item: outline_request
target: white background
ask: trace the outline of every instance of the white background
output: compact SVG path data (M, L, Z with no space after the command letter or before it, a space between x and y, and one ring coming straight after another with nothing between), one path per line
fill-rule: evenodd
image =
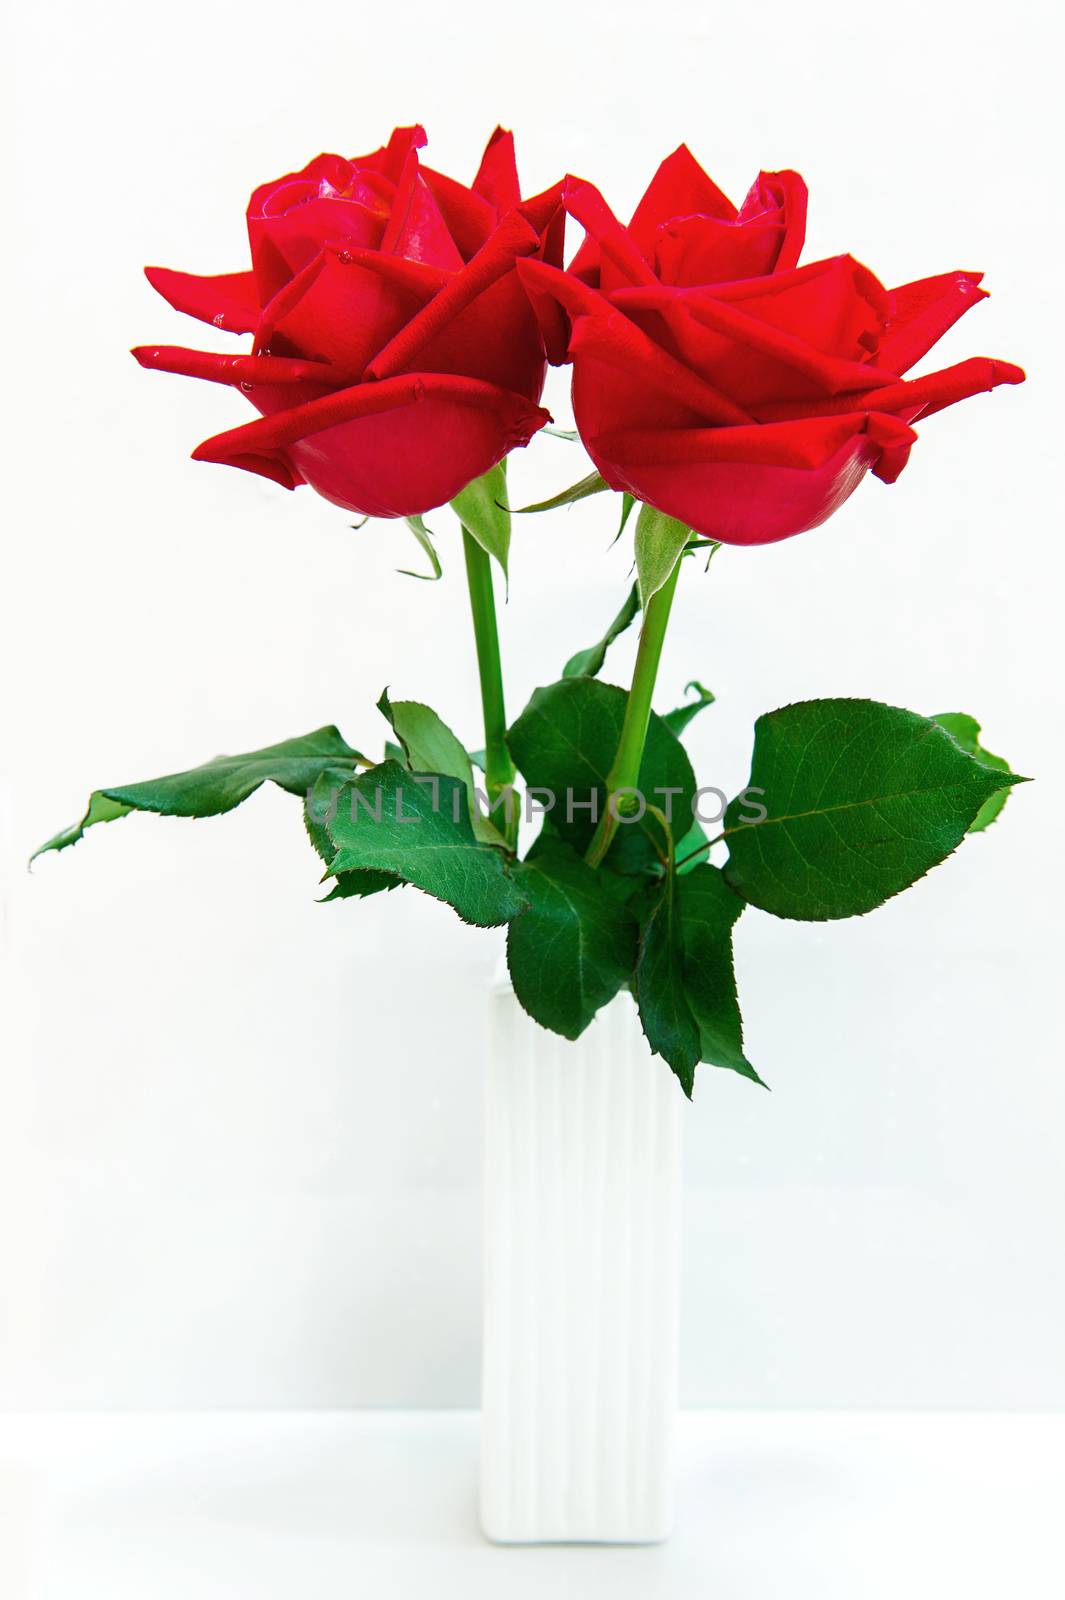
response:
M954 267L984 267L994 294L938 347L937 364L988 353L1026 364L1030 381L930 419L898 485L868 482L825 528L765 550L721 552L709 576L685 572L659 684L662 710L698 675L720 695L689 737L700 778L731 792L744 781L753 717L790 699L846 693L980 717L990 747L1039 780L1012 797L1002 823L874 917L816 928L745 915L736 946L750 1051L773 1094L704 1067L688 1118L682 1400L713 1406L1047 1408L1065 1403L1061 1023L1061 671L1059 171L1050 159L1060 60L1041 5L1013 3L993 27L944 5L638 5L234 5L188 0L181 6L39 4L17 20L19 173L7 186L6 399L4 657L4 1051L0 1085L0 1404L10 1407L447 1406L476 1402L478 1364L480 1032L497 941L412 890L326 908L315 904L318 870L290 796L264 790L235 815L197 824L135 816L24 872L29 849L78 814L89 787L154 775L336 722L354 744L375 746L379 690L425 699L478 744L475 676L455 529L437 516L446 581L422 585L394 573L418 556L399 525L357 531L326 502L187 457L197 441L245 416L234 392L139 370L125 351L134 342L225 343L168 309L138 274L145 260L207 273L244 266L243 208L250 188L318 152L371 149L399 122L424 121L432 165L468 178L497 119L515 128L527 193L572 169L595 180L626 216L660 158L684 138L737 202L759 167L797 166L812 188L808 259L850 249L889 284ZM614 510L603 499L516 526L504 642L513 712L611 617L626 587L630 543L608 550ZM582 475L578 447L542 439L512 461L517 504ZM626 682L632 641L611 656L607 677ZM565 421L566 379L553 375L548 401Z

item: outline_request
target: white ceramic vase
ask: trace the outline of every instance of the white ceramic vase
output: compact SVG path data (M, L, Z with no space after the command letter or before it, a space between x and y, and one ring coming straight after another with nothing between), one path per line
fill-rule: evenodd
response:
M682 1094L671 1071L645 1044L631 996L617 995L575 1044L541 1029L522 1011L502 973L493 988L485 1094L485 1216L481 1519L485 1534L495 1542L653 1542L668 1536L672 1511L672 1431L675 1412L680 1271L679 1249Z

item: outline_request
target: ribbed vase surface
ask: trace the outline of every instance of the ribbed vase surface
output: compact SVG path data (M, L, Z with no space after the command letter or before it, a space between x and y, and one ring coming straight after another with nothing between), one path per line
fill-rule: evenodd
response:
M631 996L619 995L601 1011L579 1041L568 1042L531 1022L501 978L492 991L485 1101L485 1259L481 1517L486 1536L498 1542L650 1542L666 1538L670 1527L679 1298L679 1245L682 1093L671 1071L646 1047Z

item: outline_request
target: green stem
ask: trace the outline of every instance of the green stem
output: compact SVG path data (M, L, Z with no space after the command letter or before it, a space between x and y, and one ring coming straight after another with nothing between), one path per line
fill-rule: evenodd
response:
M490 558L464 526L463 544L479 671L485 735L485 780L490 803L494 805L502 793L513 785L515 770L505 741L506 719L501 663ZM519 816L515 797L509 797L504 804L504 837L511 850L516 846Z
M683 557L680 557L667 580L651 598L645 610L632 682L627 702L618 748L606 782L606 805L585 858L592 867L598 866L607 854L620 822L611 801L618 791L637 788L651 711L651 704L664 638Z

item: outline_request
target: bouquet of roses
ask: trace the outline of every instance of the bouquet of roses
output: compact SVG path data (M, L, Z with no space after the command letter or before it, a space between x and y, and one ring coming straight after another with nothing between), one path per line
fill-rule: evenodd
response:
M379 754L362 755L332 726L164 778L94 791L83 819L41 848L63 849L91 826L138 810L198 818L230 811L268 779L296 796L334 900L367 896L407 883L450 904L467 923L506 927L514 994L537 1023L573 1040L621 988L633 991L646 1038L690 1093L700 1060L760 1080L745 1056L730 941L745 906L804 921L859 916L903 890L996 818L1018 776L980 745L978 723L960 712L930 717L864 699L835 698L788 705L757 720L749 784L732 800L699 785L680 736L713 695L695 683L687 703L661 716L651 710L656 674L677 581L723 546L758 545L811 530L838 508L868 472L893 483L917 438L913 425L954 402L1025 376L1012 364L978 357L913 379L904 376L983 294L978 273L953 271L889 289L850 255L800 265L808 192L796 172L761 173L738 209L682 146L662 163L626 227L591 183L572 177L523 201L510 133L495 131L470 188L422 163L423 130L398 128L384 148L351 160L328 154L254 191L247 210L251 268L208 278L151 267L147 277L173 308L253 341L235 356L157 345L133 351L142 366L233 386L260 415L199 445L194 459L240 467L291 489L304 485L360 517L404 518L438 577L441 564L424 514L450 503L460 523L484 713L484 748L472 752L426 703L380 697L388 735ZM593 469L533 512L614 490L618 536L633 534L636 581L601 639L574 655L507 725L492 563L505 574L511 533L505 458L552 421L539 404L547 362L572 364L575 426ZM628 690L599 680L610 642L638 621L636 667ZM564 265L567 218L585 232L577 253ZM523 855L522 823L537 829Z

